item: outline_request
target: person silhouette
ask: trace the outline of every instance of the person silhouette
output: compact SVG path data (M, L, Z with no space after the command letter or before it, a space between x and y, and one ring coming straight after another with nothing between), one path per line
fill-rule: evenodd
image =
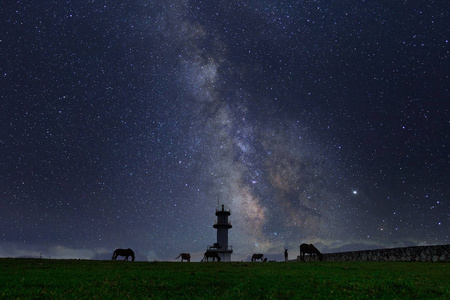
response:
M287 249L285 249L284 254L285 261L289 260L288 259L288 253Z

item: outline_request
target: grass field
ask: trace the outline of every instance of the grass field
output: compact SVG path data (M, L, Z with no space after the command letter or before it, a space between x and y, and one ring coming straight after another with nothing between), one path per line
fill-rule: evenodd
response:
M316 262L302 263L298 262L256 263L245 262L237 263L212 263L143 262L25 259L6 259L0 259L0 299L96 299L152 298L171 299L177 298L190 299L298 299L306 297L316 299L450 299L450 263L365 262Z

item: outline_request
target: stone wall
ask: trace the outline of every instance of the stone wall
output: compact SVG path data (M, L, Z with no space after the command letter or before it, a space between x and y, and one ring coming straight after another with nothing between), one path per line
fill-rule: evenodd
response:
M381 249L358 251L331 253L324 253L323 255L324 261L411 261L434 262L450 262L450 244L445 245L425 246L416 246L397 248ZM309 259L308 255L304 258L308 261ZM300 261L300 256L298 256L296 260Z
M450 262L450 244L445 245L427 246L418 246L398 248L380 249L360 251L333 253L324 253L323 255L324 261L411 261L434 262ZM300 262L300 257L297 258Z

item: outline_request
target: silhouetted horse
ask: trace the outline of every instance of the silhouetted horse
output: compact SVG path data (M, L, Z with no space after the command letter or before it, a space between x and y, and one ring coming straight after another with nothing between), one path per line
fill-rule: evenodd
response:
M305 262L305 255L306 253L310 254L310 259L308 260L311 260L311 256L315 255L316 253L319 257L319 261L323 261L323 256L317 248L311 244L301 244L300 247L300 251L301 261Z
M127 249L116 249L113 254L112 259L113 260L117 260L115 259L119 256L123 256L125 257L124 261L127 261L130 256L132 257L132 261L136 260L135 259L135 255L133 251L129 248Z
M255 260L259 260L263 261L264 254L263 256L263 254L253 254L251 260L253 262L257 261Z
M182 253L177 257L174 259L178 259L181 255L181 262L183 262L183 260L187 260L187 262L190 262L191 255L188 253Z
M213 258L213 261L215 261L216 257L219 263L221 261L221 259L217 252L213 251L206 251L202 260L201 259L202 263L206 258L207 263L209 260L209 258Z

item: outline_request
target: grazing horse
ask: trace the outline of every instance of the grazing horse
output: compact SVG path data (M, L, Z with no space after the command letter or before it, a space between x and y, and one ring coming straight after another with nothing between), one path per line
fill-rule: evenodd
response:
M217 252L213 251L206 251L204 254L204 256L202 260L201 259L202 263L206 258L207 263L209 260L207 259L212 258L213 258L213 261L215 261L216 257L219 263L221 261L221 259Z
M264 254L263 256L263 254L253 254L251 260L253 262L257 261L255 260L259 260L263 261Z
M183 262L183 260L187 260L185 261L190 262L191 256L189 253L182 253L177 257L174 259L178 259L181 255L181 262Z
M135 259L135 255L133 251L129 248L127 249L116 249L113 254L112 259L113 260L117 260L115 259L119 256L123 256L125 257L124 261L127 261L130 256L132 257L132 261L136 260Z
M311 244L301 244L300 247L300 251L301 261L305 262L305 255L306 253L310 254L310 256L309 260L311 260L311 256L315 255L316 253L319 257L319 261L323 261L323 256L317 248Z

